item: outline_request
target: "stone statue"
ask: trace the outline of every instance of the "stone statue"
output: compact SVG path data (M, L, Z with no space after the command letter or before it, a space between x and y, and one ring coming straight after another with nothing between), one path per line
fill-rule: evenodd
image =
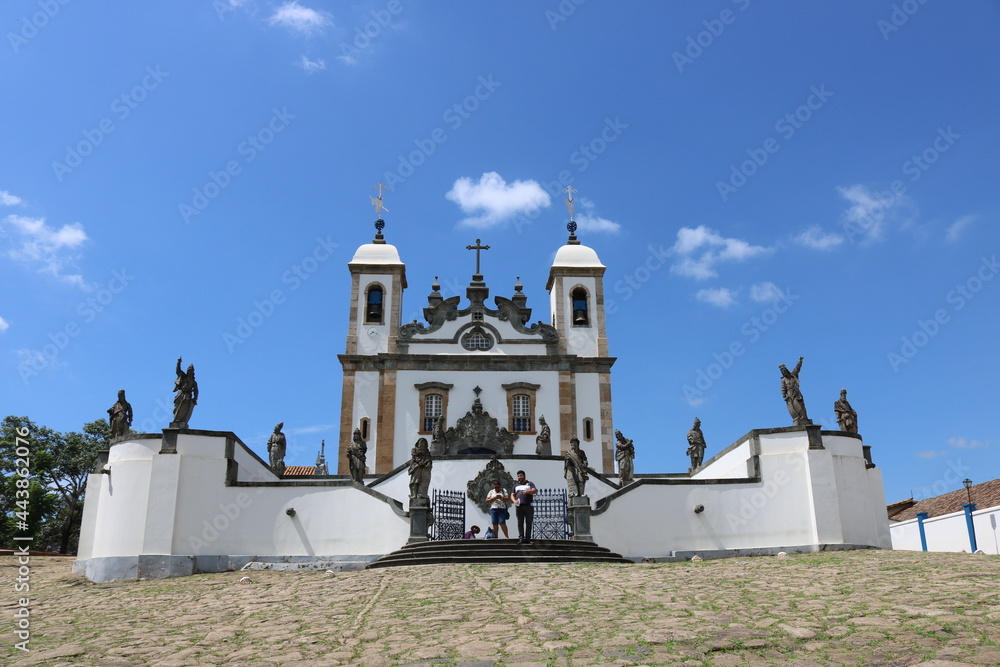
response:
M410 498L427 498L431 479L432 460L426 438L419 438L411 451L411 458L408 468L410 479L409 485L410 493Z
M169 428L187 429L189 420L198 399L198 387L195 377L195 369L191 363L185 373L181 368L182 360L179 356L176 366L176 372L174 406L174 420L169 424Z
M437 456L445 454L447 446L445 430L443 424L443 418L439 417L435 421L432 429L430 450L432 455Z
M279 422L275 427L273 432L270 436L267 445L267 449L269 453L270 465L278 475L283 475L284 471L286 467L284 461L286 450L286 437L281 431L284 422Z
M794 425L798 426L812 424L807 415L802 394L800 390L798 378L804 358L800 356L798 362L793 371L789 372L785 365L778 365L782 374L781 387L781 392L793 421Z
M858 433L857 413L851 406L847 399L847 389L842 389L840 393L840 399L834 403L834 409L841 432L842 431L850 433Z
M620 430L615 430L616 442L616 451L615 455L619 468L619 476L620 484L623 486L633 481L635 451L633 441L624 437Z
M536 438L536 455L543 456L551 456L551 431L545 420L544 416L539 416L539 423L541 427L540 432Z
M588 461L585 453L580 448L580 440L574 435L570 441L570 448L564 456L564 473L567 483L569 497L576 497L585 495L584 491L586 482L589 478L587 471Z
M691 465L689 469L689 474L702 465L705 450L707 446L704 436L700 427L701 423L699 419L695 417L693 426L689 431L687 435L687 439L689 446L686 452L690 457Z
M349 470L353 481L363 484L363 478L366 468L366 459L367 445L362 438L360 428L356 428L353 434L353 438L351 444L347 447L347 452L349 463Z
M131 405L127 402L124 389L118 391L118 401L108 410L110 425L110 437L112 441L123 437L128 434L133 418L133 411Z

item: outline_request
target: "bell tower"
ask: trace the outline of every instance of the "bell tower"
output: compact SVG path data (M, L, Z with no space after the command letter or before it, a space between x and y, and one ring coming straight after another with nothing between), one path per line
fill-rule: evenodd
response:
M558 250L551 266L546 288L549 292L553 326L557 329L560 335L560 352L586 357L608 357L604 307L603 276L606 269L593 249L581 244L575 233L578 224L573 220L574 206L572 196L574 189L568 185L565 191L569 195L566 201L570 214L570 220L566 227L570 233L567 243Z
M559 335L559 354L565 356L570 368L559 373L559 419L560 447L565 454L571 436L577 435L594 468L613 475L615 467L611 396L611 367L615 361L608 354L604 304L603 277L606 268L592 248L582 245L576 235L577 225L574 220L573 187L569 186L565 189L570 220L567 226L569 237L566 244L559 248L551 265L546 288L549 292L552 322ZM581 362L591 368L581 369Z
M338 474L347 474L347 447L352 440L354 428L358 428L368 446L368 472L383 472L391 469L394 439L395 369L382 367L373 362L379 354L396 353L402 308L402 294L407 285L404 265L395 246L387 243L382 233L385 223L383 219L382 184L377 185L378 197L370 197L377 216L375 223L376 235L372 242L359 247L348 265L351 276L349 327L346 339L345 354L339 356L344 370L338 462Z
M346 343L346 354L376 354L396 351L396 340L400 324L402 292L406 287L405 266L401 261L396 247L386 243L382 231L386 225L381 216L383 208L380 183L378 198L372 197L378 217L375 222L376 234L372 242L359 247L348 265L352 278L348 336Z

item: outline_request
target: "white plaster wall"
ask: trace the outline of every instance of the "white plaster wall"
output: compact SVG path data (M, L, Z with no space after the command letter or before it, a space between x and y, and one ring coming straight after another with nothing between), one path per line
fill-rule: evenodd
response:
M575 373L576 406L576 429L575 434L580 438L581 448L587 455L590 466L596 470L615 475L615 471L603 471L603 450L601 436L600 401L599 378L598 373ZM588 417L593 420L593 440L589 442L584 440L584 431L583 420ZM560 451L553 447L553 453L557 455Z
M494 316L484 315L484 321L480 324L489 325L485 328L495 328L503 339L510 340L537 340L538 336L517 331L509 321L501 320ZM443 339L452 339L462 329L480 322L473 322L471 314L444 323L441 328L427 335L428 338ZM458 347L459 353L465 353L464 348ZM533 322L529 321L526 325L530 327ZM515 349L524 347L518 344ZM419 336L414 341L419 341Z
M543 356L547 354L548 349L544 343L532 344L510 344L506 345L502 342L496 343L491 349L470 351L462 347L460 343L451 344L411 342L408 347L408 354L451 354L489 356L530 355Z
M552 304L553 309L559 307L561 311L563 320L566 324L566 331L562 332L566 338L568 353L588 357L599 357L597 341L598 337L597 320L596 289L596 279L592 277L581 277L565 276L557 279L562 283L563 304ZM573 326L571 292L575 286L582 286L588 291L589 326L583 327ZM553 288L552 295L556 294Z
M395 514L385 503L351 487L225 487L218 484L217 470L201 466L185 475L185 487L195 484L190 493L183 493L178 503L178 518L174 530L174 553L201 555L261 555L306 556L383 554L399 548L407 539L409 528L407 520ZM285 514L289 508L295 509L295 517Z
M378 449L377 429L379 409L379 373L374 371L360 371L355 373L353 411L351 425L351 432L360 426L361 419L366 417L370 420L367 459L368 469L373 471ZM336 471L336 458L331 468Z
M785 468L765 464L765 481L760 483L731 483L716 485L673 484L667 485L644 485L613 500L608 510L591 518L591 527L595 542L630 557L660 558L671 556L673 551L739 549L814 544L813 522L806 499L808 489L802 476L795 477ZM693 510L698 505L704 505L705 511L696 515Z
M370 555L387 553L404 544L409 532L408 520L396 514L388 504L350 486L226 486L225 437L180 434L176 454L159 454L160 440L147 440L119 443L110 448L109 462L113 475L92 475L90 492L100 493L96 518L86 517L84 523L96 527L87 539L91 545L88 558L144 555L230 555L297 556ZM240 460L240 481L267 478L269 472L237 443L235 457ZM284 510L294 506L296 515L290 518Z
M99 517L84 516L84 526L93 526L93 533L81 539L91 545L89 557L134 556L139 554L298 556L369 555L391 552L407 541L409 523L384 502L350 486L301 486L276 482L263 486L226 486L225 436L180 434L177 454L159 454L160 440L130 441L113 445L108 459L113 475L92 475L90 493L99 493L97 503L87 502L88 511L97 510ZM869 470L859 476L853 456L834 456L831 451L852 449L832 443L826 450L809 450L805 432L761 435L761 482L722 481L716 484L678 479L665 484L644 483L612 499L606 511L592 516L592 531L596 542L631 557L666 557L677 551L790 547L826 543L877 544L865 516L884 513L884 493L873 494L870 488L882 479ZM431 488L464 491L467 482L486 466L488 459L435 461ZM521 468L539 488L565 489L562 460L510 459L502 462L512 476ZM928 522L930 548L940 550L951 545L969 549L962 515L948 524L947 517ZM268 471L236 443L240 481L268 478ZM378 491L408 504L408 477L405 470L378 485ZM976 513L982 548L996 540L997 509ZM594 504L617 489L593 477L586 488ZM486 526L487 516L467 499L465 523ZM878 507L842 497L853 494L859 498L882 497ZM848 529L840 542L831 542L833 534L852 521L860 527ZM705 512L694 514L694 506L704 504ZM294 507L294 518L285 512Z
M890 523L890 531L892 543L892 549L897 550L922 551L919 531L919 527L916 519Z
M680 479L668 484L644 484L613 499L607 511L592 517L592 532L597 542L631 557L668 557L676 551L793 547L820 544L853 544L888 547L877 528L884 513L884 495L878 470L866 471L858 449L841 442L823 450L809 450L805 431L766 434L759 434L761 482L704 484L713 478L712 469L717 467L723 476L715 479L734 479L733 470L747 471L746 460L739 462L739 456L750 457L749 440L741 441L718 462L696 476L702 483L690 483ZM705 511L696 515L693 509L697 505L704 505ZM833 456L833 451L858 455ZM842 525L851 524L845 536Z
M488 459L447 459L433 461L431 490L454 491L466 493L468 481L476 477L487 465ZM540 489L566 490L563 460L533 459L499 459L509 474L516 479L516 470L525 469L526 477ZM405 469L372 488L388 496L400 500L407 508L409 500L409 476ZM616 488L592 477L585 488L592 504L614 492ZM481 510L466 496L466 520L467 528L474 524L484 529L489 516ZM512 510L512 525L516 525Z
M140 553L145 531L152 461L162 445L159 439L115 443L110 449L108 466L111 470L111 475L91 475L88 481L87 496L95 492L99 497L96 504L99 516L93 523L94 531L91 541L91 552L93 556L100 556L106 553L131 555Z
M1000 554L1000 507L995 507L974 512L973 517L977 540L978 548L986 553L995 555Z
M359 278L359 289L355 308L358 315L356 331L358 355L370 355L387 352L388 347L388 338L390 334L390 322L393 305L393 287L395 276L391 274L378 274L362 273ZM384 289L383 294L383 324L365 324L366 293L368 286L375 282L381 284ZM371 337L368 333L370 329L375 331L376 335Z
M969 552L971 547L964 511L926 519L924 525L928 551L945 552ZM973 518L978 549L988 554L1000 554L1000 533L997 528L1000 523L1000 506L973 512ZM917 551L922 550L917 519L890 523L890 530L893 549Z
M732 479L745 478L749 476L747 463L751 456L750 447L750 439L745 437L719 454L719 458L710 462L701 469L692 475L692 479ZM706 450L706 459L708 454Z
M427 437L429 441L431 436L418 433L421 418L419 394L416 384L434 381L454 385L448 393L447 427L454 427L458 420L470 411L475 399L474 389L477 385L483 390L480 396L484 410L497 419L499 427L508 427L509 417L507 394L502 385L521 381L541 385L536 393L535 420L541 415L545 415L552 431L553 444L558 440L558 371L397 371L394 467L409 460L411 449L419 437ZM514 454L535 454L535 434L521 434L514 443Z
M893 549L887 515L877 510L886 506L886 502L882 472L878 467L866 471L868 478L869 508L876 508L872 512L872 520L876 529L878 547L884 549Z
M836 491L840 514L844 543L878 544L880 532L876 522L888 523L887 517L884 513L880 515L870 512L871 494L869 488L871 482L869 472L866 468L861 441L855 438L825 435L823 439L824 448L831 454L836 480Z

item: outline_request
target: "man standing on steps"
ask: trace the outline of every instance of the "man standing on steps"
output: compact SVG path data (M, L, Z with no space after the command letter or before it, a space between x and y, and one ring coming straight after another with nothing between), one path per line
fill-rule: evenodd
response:
M536 486L527 479L523 469L516 472L517 480L512 497L515 505L519 536L518 544L531 544L534 508L532 505L533 497L537 492Z

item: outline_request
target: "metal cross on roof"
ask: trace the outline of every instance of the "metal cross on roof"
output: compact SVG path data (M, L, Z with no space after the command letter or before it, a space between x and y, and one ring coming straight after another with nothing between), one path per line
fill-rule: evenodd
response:
M376 215L378 220L382 220L382 211L388 211L387 207L384 206L382 192L385 187L380 181L377 186L371 188L378 191L378 197L370 197L371 202L375 209Z
M578 191L571 186L573 185L568 185L562 191L567 194L566 203L569 214L570 220L573 220L574 216L575 209L573 197L573 193Z
M467 249L476 251L476 272L475 272L477 276L481 274L480 265L480 251L490 249L490 245L481 245L481 239L476 238L476 246L469 245L465 248Z

